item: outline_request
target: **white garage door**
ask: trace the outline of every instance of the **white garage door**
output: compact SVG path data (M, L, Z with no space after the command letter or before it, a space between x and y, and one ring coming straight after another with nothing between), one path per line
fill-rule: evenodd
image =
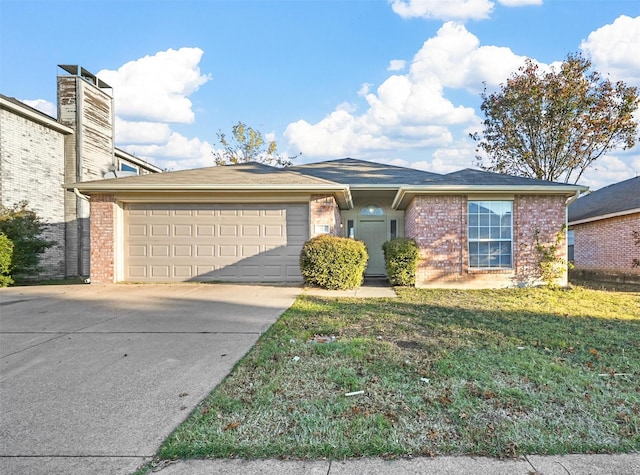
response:
M302 246L308 238L308 204L271 205L267 204L226 205L222 204L129 204L125 206L124 227L124 276L126 281L210 281L214 280L233 281L300 281L299 257Z

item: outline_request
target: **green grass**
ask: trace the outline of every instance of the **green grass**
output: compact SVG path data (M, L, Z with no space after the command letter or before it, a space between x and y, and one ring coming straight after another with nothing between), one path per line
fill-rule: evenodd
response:
M399 298L365 300L300 297L228 376L163 444L157 456L162 459L213 457L272 458L301 458L461 454L509 457L524 454L605 453L640 451L640 293L619 293L576 288L570 290L522 289L467 291L398 289ZM315 335L336 335L336 342L321 344L308 341ZM362 395L344 396L352 391L365 391Z

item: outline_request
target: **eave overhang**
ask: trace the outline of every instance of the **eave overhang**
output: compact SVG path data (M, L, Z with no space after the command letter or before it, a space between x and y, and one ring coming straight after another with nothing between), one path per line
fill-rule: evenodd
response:
M588 188L580 185L559 185L555 186L541 185L437 185L415 186L403 186L399 188L393 201L392 207L399 210L404 209L416 195L514 195L531 194L560 195L568 197L573 196L578 192L583 192L588 190Z
M22 107L19 105L0 97L0 108L10 111L22 117L33 121L48 128L63 134L68 135L74 133L73 129L60 123L53 118L45 114L34 111L26 106Z
M572 226L596 221L618 217L624 216L632 214L640 213L640 208L634 208L636 209L631 209L617 212L613 213L605 214L576 220L568 222L568 226Z
M100 194L129 195L133 194L140 195L151 193L161 193L173 196L188 193L192 196L214 192L238 195L281 194L333 194L341 209L353 209L353 203L349 187L344 185L313 185L315 186L290 184L272 185L230 185L194 184L186 185L178 183L172 184L134 184L118 183L114 180L106 180L63 185L68 190L77 190L85 195Z

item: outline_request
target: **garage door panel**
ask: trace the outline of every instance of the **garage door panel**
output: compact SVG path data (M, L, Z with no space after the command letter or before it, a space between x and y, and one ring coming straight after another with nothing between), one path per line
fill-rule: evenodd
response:
M152 281L167 280L172 281L199 280L276 281L301 279L298 263L301 248L308 237L308 204L283 205L179 204L171 205L156 203L152 204L133 204L125 206L125 280Z
M211 245L197 245L195 246L196 250L195 256L198 257L211 257L215 256L215 247Z
M215 231L216 227L212 225L196 225L196 233L195 235L199 237L207 237L216 236Z

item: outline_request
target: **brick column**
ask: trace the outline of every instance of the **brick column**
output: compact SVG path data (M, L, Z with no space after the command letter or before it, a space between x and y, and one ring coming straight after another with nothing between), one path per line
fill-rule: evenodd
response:
M103 284L115 282L116 217L116 205L114 195L108 194L97 194L91 196L90 203L90 228L91 250L90 270L91 282Z
M342 234L341 226L342 222L340 210L335 198L331 195L312 195L310 201L310 221L311 227L310 234L311 238L316 236L315 229L315 225L330 225L330 234L336 236L341 236Z

